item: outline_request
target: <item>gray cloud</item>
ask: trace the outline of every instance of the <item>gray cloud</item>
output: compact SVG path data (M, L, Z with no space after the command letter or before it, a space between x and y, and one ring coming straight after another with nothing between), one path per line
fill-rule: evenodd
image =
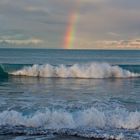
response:
M36 45L42 43L43 41L39 39L35 39L31 38L33 39L21 40L16 40L12 39L12 40L10 39L6 39L0 40L0 43L2 44L9 45L7 44L12 45L19 45L17 46L22 45Z
M29 37L22 35L24 34L16 34L14 35L4 35L2 36L1 34L0 39L0 44L3 48L3 46L7 47L5 46L11 46L9 45L13 46L11 45L18 46L19 47L24 45L25 46L29 46L42 44L43 42L44 41L38 38L33 37L31 38L27 38Z
M117 41L113 40L107 41L108 40L102 41L97 41L95 42L96 46L103 48L112 48L116 49L114 48L119 49L140 49L140 39L132 39L130 40L121 40Z
M12 38L13 42L18 42L18 40L21 40L21 44L23 43L22 40L29 42L28 41L33 38L38 38L43 41L44 47L62 48L62 44L65 37L66 31L68 27L70 19L70 15L75 13L79 16L79 20L74 23L76 35L75 37L75 41L77 45L76 47L79 48L82 46L86 46L85 43L89 47L94 48L92 44L96 44L98 47L102 47L99 45L97 45L98 40L109 40L114 42L114 40L118 41L123 40L132 40L129 38L139 38L140 34L139 30L140 18L140 1L136 0L79 0L78 7L79 8L75 8L76 2L75 0L46 0L48 1L40 0L0 0L0 36L13 36ZM10 37L9 41L5 39L5 41L3 42L12 43ZM129 42L129 46L127 43L127 46L131 47L135 45ZM139 45L138 43L134 44L138 47ZM104 45L104 41L100 44ZM110 43L110 47L114 45Z

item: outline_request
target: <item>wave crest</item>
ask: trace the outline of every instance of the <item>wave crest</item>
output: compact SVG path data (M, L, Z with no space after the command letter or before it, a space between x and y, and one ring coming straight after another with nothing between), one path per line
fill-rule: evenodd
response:
M71 129L82 128L94 129L95 128L115 128L131 129L136 129L140 130L140 112L136 111L137 112L128 112L127 110L118 108L110 112L111 111L101 111L93 107L84 110L74 111L76 112L71 112L64 110L51 110L47 109L43 112L38 111L34 113L31 115L26 115L21 113L14 110L9 111L7 110L0 113L0 126L6 126L4 125L13 126L20 126L31 127L35 128L39 127L47 129L58 129L67 128Z
M71 66L67 66L62 64L63 65L53 66L49 64L44 65L40 65L36 64L32 66L27 66L20 70L15 71L10 74L14 75L25 76L42 77L46 77L63 78L124 78L135 77L139 77L140 75L121 68L122 67L117 66L113 66L107 63L92 63L88 64L75 64Z

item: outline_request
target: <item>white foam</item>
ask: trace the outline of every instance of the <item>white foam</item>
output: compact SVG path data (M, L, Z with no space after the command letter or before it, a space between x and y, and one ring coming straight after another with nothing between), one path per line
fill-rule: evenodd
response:
M31 115L24 115L21 113L13 110L9 111L4 111L0 113L0 125L4 125L19 126L21 125L27 127L40 127L50 129L73 128L73 129L80 128L91 128L89 129L96 128L109 128L107 127L113 128L136 129L140 129L140 112L129 112L123 109L116 109L110 112L111 111L100 111L93 107L88 109L74 112L69 112L65 110L58 110L50 111L48 108L46 111L42 112L37 112Z
M140 112L136 111L137 112L129 112L125 110L118 109L118 111L116 108L116 112L113 114L112 115L110 118L110 120L109 120L111 124L109 125L114 126L117 128L133 129L140 129Z
M35 65L27 67L24 67L23 69L10 73L13 75L29 76L38 77L50 77L67 78L122 78L135 77L140 76L140 75L123 69L118 66L111 66L110 64L106 63L91 63L89 64L75 64L71 66L60 65L58 66L53 66L49 64L43 65Z

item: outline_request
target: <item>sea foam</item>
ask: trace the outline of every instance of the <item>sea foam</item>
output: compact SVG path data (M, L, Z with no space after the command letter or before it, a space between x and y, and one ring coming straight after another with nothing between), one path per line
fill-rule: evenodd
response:
M117 66L113 66L107 63L91 63L89 64L74 64L71 66L67 66L62 64L57 66L53 66L49 64L41 65L36 64L32 66L27 66L19 70L15 71L10 74L14 75L25 76L42 77L46 77L63 78L124 78L135 77L139 77L140 75L121 68L122 67Z
M14 110L8 111L8 110L1 112L0 113L0 126L7 126L5 125L12 126L20 126L31 127L35 128L39 127L47 129L63 129L61 128L75 129L79 128L90 129L98 128L103 129L107 128L120 129L125 129L136 130L134 129L140 130L140 112L136 111L137 112L130 112L124 109L116 108L115 110L111 111L101 111L95 108L96 107L92 107L84 110L78 110L74 112L70 112L65 110L51 110L47 109L43 112L39 111L35 112L36 113L26 115L21 113Z

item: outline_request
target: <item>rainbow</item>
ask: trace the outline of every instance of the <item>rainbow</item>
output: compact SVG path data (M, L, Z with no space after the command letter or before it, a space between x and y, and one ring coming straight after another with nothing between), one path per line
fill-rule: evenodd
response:
M75 6L74 10L72 10L71 14L70 12L69 20L65 35L64 40L64 42L63 45L64 43L63 48L66 49L70 49L74 48L75 39L76 31L76 25L79 19L79 13L78 15L79 7L79 0L77 0L76 6Z

